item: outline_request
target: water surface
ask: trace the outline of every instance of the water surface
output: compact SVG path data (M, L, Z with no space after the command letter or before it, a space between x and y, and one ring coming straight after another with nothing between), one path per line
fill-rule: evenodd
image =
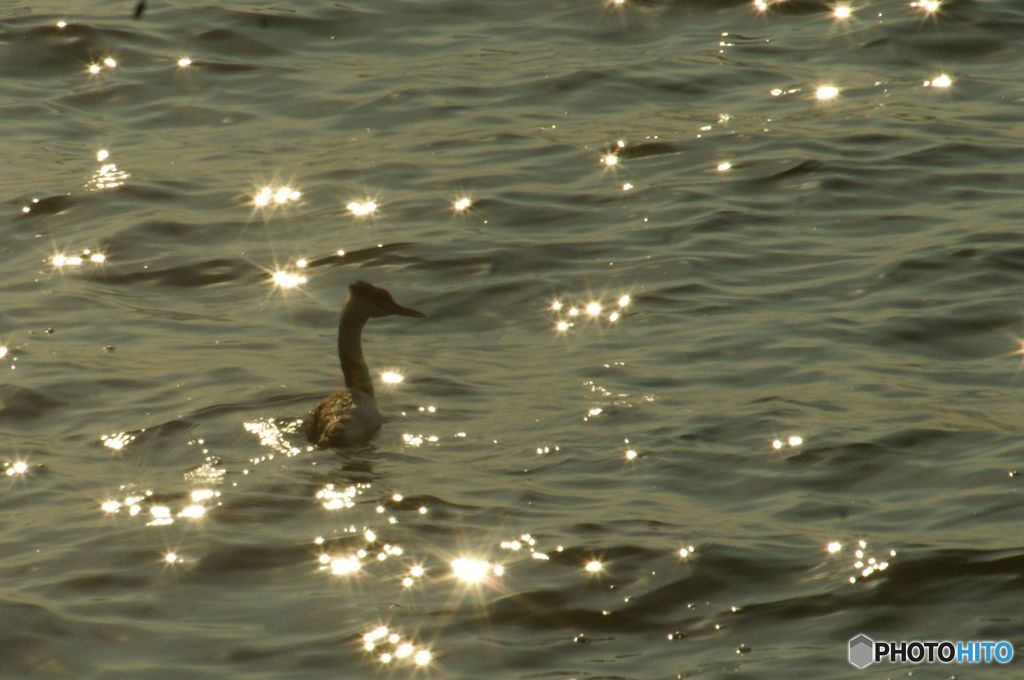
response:
M894 0L855 5L852 18L838 21L825 3L791 0L759 13L751 2L549 2L151 3L137 22L130 3L12 2L0 11L0 106L8 161L0 166L4 232L0 311L4 483L0 489L0 653L6 678L139 678L498 677L502 678L851 677L845 642L859 632L881 639L1022 639L1021 444L1023 143L1021 74L1024 7L1013 0L944 2L936 15ZM338 309L357 278L382 286L429 318L372 320L364 338L371 370L404 378L377 388L387 423L371 445L342 451L311 451L297 426L309 406L341 382L334 345ZM866 676L938 678L1010 674L1010 668L877 667Z

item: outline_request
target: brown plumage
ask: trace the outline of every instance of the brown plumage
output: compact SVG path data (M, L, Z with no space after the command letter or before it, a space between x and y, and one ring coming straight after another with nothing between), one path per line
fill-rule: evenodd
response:
M362 354L361 339L362 329L369 318L393 315L424 317L423 313L399 305L386 290L358 280L349 287L350 293L340 316L338 338L338 352L346 387L338 390L316 404L303 423L308 440L320 448L365 443L380 429L382 421L375 399L372 379Z

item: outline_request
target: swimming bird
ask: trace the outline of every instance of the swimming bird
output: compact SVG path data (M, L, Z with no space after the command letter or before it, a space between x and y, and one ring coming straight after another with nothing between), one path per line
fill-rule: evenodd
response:
M389 292L364 281L357 281L349 286L349 295L340 315L338 335L338 352L346 387L338 390L316 404L310 412L304 424L307 439L320 448L365 443L380 429L382 420L376 401L371 376L363 355L361 339L362 330L368 319L392 315L424 317L423 313L397 304Z

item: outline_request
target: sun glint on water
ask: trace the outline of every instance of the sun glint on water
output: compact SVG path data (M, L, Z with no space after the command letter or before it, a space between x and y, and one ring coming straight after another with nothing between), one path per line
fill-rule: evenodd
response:
M346 206L347 210L354 216L359 217L366 217L374 215L378 208L377 202L371 199L366 199L361 201L357 200L350 201Z

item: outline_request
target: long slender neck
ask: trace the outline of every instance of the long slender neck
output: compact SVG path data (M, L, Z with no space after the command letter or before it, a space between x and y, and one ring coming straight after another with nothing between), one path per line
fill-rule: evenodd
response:
M363 356L361 341L361 334L367 318L363 315L356 312L351 302L345 305L340 318L338 338L338 346L340 362L346 385L351 389L358 390L374 397L374 389L369 370Z

